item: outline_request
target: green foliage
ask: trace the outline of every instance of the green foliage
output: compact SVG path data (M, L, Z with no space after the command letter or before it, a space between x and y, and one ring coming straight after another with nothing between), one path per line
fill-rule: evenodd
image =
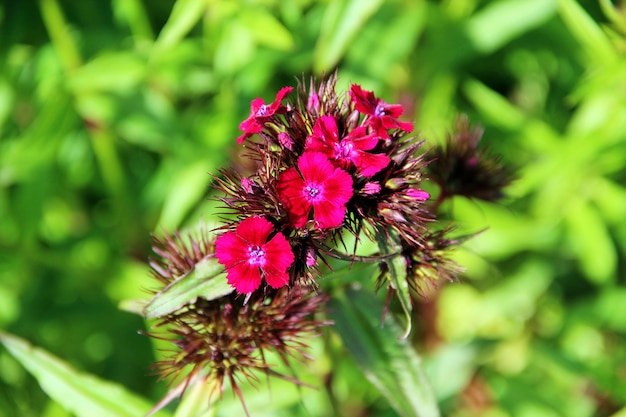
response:
M366 377L389 401L398 414L405 417L413 416L436 417L440 415L429 385L421 366L421 360L409 343L397 339L402 336L399 326L391 316L385 321L384 326L380 325L383 309L371 294L362 290L349 289L340 298L334 299L329 308L335 313L331 315L346 348L363 372Z
M64 362L42 350L31 346L23 340L0 332L0 341L9 351L32 375L36 377L43 390L53 399L60 403L63 407L77 416L128 417L142 415L148 412L151 407L150 403L134 395L118 385L99 380L89 375L84 375L73 369ZM164 413L159 413L163 417L168 415Z
M155 318L164 316L176 310L194 300L200 296L209 301L230 294L234 289L227 283L225 274L215 258L208 258L198 263L192 271L174 281L161 291L153 296L145 307L143 313L148 318Z
M466 243L456 259L467 270L460 283L447 283L418 306L391 304L389 314L411 312L414 329L405 343L391 338L396 326L368 330L383 302L354 297L335 300L337 331L344 337L353 330L365 349L361 353L353 338L342 343L333 332L312 343L314 362L296 365L297 376L319 390L274 382L270 396L262 388L245 392L252 415L403 415L411 405L407 387L425 388L405 374L398 388L375 386L399 373L384 374L382 365L399 366L385 349L396 349L414 360L422 359L443 416L601 416L624 415L626 346L626 296L624 273L626 254L626 91L624 87L626 18L619 1L424 0L350 1L207 0L82 2L69 0L0 2L0 327L62 358L77 370L5 333L0 358L0 415L68 416L54 401L79 415L87 415L69 405L91 396L79 389L93 388L97 396L109 390L91 382L57 393L49 382L60 368L74 380L90 373L146 398L126 400L128 415L139 415L163 396L167 385L150 375L149 366L160 357L159 344L136 333L150 324L117 308L122 300L149 298L149 235L194 225L201 218L214 222L222 212L211 199L210 176L237 156L237 128L254 97L272 98L278 89L305 75L327 73L338 67L340 89L356 81L390 102L401 102L428 144L444 140L458 113L467 113L471 122L485 126L485 142L519 170L505 203L489 204L458 199L447 206L462 235L487 229ZM321 281L320 286L336 291L358 278L361 285L375 285L366 269ZM228 392L212 411L220 415L242 412ZM192 273L175 286L179 303L198 294L189 292ZM206 411L209 402L187 400L184 410ZM365 353L380 355L371 369ZM372 385L363 378L362 368L374 374ZM353 316L358 314L360 327L349 327Z

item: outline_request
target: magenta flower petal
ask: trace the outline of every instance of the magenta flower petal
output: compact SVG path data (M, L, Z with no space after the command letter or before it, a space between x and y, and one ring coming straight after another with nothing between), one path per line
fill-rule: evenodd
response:
M267 263L280 271L286 270L294 262L294 256L291 250L286 251L285 248L291 248L287 240L282 233L278 233L268 242L264 246L265 254Z
M339 139L338 128L335 120L332 116L326 115L317 119L313 131L312 135L307 138L306 151L321 152L342 168L349 169L353 166L356 167L360 174L367 177L373 175L386 167L390 159L385 155L373 154L366 152L376 147L379 141L378 137L373 134L368 135L366 127L362 126L358 127L352 131L342 139Z
M253 292L260 286L262 281L260 269L258 267L251 265L246 262L242 262L229 268L227 274L227 282L235 288L239 292L245 294Z
M350 95L356 110L361 113L369 116L366 122L377 135L383 138L389 138L388 129L399 129L408 132L413 131L413 124L409 122L404 122L397 120L403 114L403 109L401 105L397 104L389 104L376 97L373 92L364 90L358 84L352 84L350 88Z
M274 226L262 217L254 216L241 221L234 231L227 232L218 237L215 243L215 255L219 263L225 266L227 273L227 280L239 293L251 293L260 286L263 277L270 286L277 288L289 284L289 277L287 270L293 262L294 256L289 243L282 233L277 233L268 241L269 236L274 232Z
M281 271L271 268L264 271L265 275L264 276L266 281L271 287L275 288L279 288L289 284L289 275L286 271Z
M390 163L390 158L383 154L373 154L364 152L360 152L354 157L353 161L355 165L361 174L365 177L369 177L375 174L386 167Z
M376 98L373 92L369 91L363 90L361 86L357 84L352 84L350 88L350 95L355 106L355 109L361 113L370 115L374 115L375 110L380 100Z
M347 135L344 139L352 142L358 150L364 151L373 149L379 143L379 138L375 135L371 134L367 136L366 128L362 126L359 126Z
M304 181L295 168L289 168L280 175L278 180L277 191L281 201L288 213L290 222L296 227L303 227L307 220L312 206L310 202L302 197L303 189L305 185Z
M293 90L293 86L288 86L281 88L277 93L274 101L270 106L270 113L273 114L276 112L281 105L282 100Z
M298 160L299 174L293 167L282 173L279 177L277 188L279 197L289 214L290 220L295 227L302 227L309 219L311 208L313 208L313 217L319 228L330 228L340 226L343 222L346 210L346 204L353 195L352 182L352 177L342 169L334 167L325 155L320 152L305 152Z
M215 244L215 255L219 262L220 263L228 267L232 266L242 261L247 255L245 250L246 241L234 232L227 232L218 237Z
M265 244L268 237L274 228L270 222L261 217L254 216L246 219L239 224L236 229L236 233L249 244L260 246Z
M306 184L307 185L312 182L323 183L332 176L336 169L323 153L315 152L305 152L298 160L298 166ZM318 200L317 196L309 196L313 198L311 201L316 201Z
M291 248L285 237L281 234L277 234L264 246L265 254L268 266L264 269L265 279L269 285L275 288L279 288L289 283L289 275L286 271L293 262L294 258L293 252L290 250L286 251L285 248Z
M284 97L292 91L293 87L288 86L280 89L276 95L274 102L268 105L260 98L255 98L251 103L250 113L247 119L240 124L239 129L244 132L244 133L237 138L237 141L240 145L246 138L250 137L254 134L261 132L264 126L265 122L271 118L276 113L280 110Z

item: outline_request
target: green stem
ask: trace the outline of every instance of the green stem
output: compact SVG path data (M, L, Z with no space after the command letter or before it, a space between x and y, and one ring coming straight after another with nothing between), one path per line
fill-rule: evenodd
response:
M391 253L383 255L375 255L365 256L352 254L352 255L341 252L333 248L327 246L323 244L318 244L318 248L322 250L325 254L335 259L351 262L368 263L375 263L380 262L384 260L390 259L399 255L399 253Z
M54 47L68 74L78 68L82 65L82 60L77 46L70 32L70 28L66 21L62 11L57 0L40 0L40 7L43 20Z
M153 41L155 36L151 26L144 6L140 0L115 0L114 5L117 16L127 24L133 36L136 45L142 41Z

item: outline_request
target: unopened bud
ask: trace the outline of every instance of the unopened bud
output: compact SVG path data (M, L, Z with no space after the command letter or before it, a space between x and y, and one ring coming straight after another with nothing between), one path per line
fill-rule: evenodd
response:
M380 192L381 188L380 184L377 182L367 182L363 187L362 192L365 194L371 195L376 194Z
M347 131L351 131L355 129L359 124L360 114L358 111L354 110L355 111L351 112L347 118L346 123L346 127Z
M294 142L292 138L286 133L282 132L278 134L278 139L279 143L282 147L287 149L291 151L293 150L293 146Z
M408 182L405 178L392 178L388 180L387 180L384 187L392 190L396 190L403 186Z

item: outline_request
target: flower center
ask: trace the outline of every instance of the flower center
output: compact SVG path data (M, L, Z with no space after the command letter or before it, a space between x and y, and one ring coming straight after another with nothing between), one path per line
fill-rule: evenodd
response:
M253 265L263 266L265 263L265 252L260 246L256 245L249 245L248 248L248 264Z
M336 147L337 158L340 159L352 159L354 153L353 148L354 148L354 144L348 141L343 141L338 143Z
M378 117L386 115L385 114L385 110L383 105L382 104L378 104L375 109L374 114L374 115Z
M268 112L268 106L264 104L260 106L255 115L257 117L265 116Z
M323 188L319 185L315 183L308 183L303 189L303 193L305 198L310 201L316 201L320 199L323 191Z

